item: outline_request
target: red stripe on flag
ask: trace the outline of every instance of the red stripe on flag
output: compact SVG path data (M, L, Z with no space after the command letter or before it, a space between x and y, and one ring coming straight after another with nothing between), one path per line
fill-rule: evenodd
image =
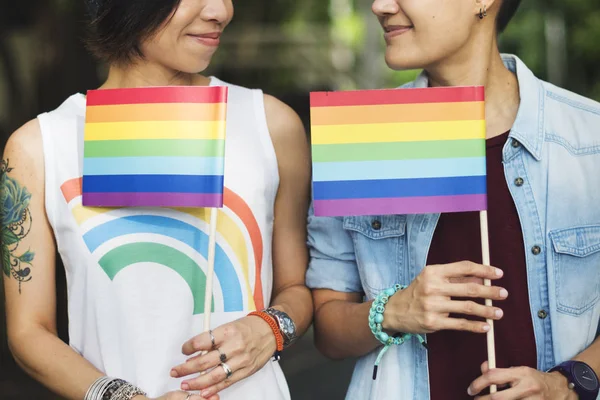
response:
M473 102L477 102L484 101L484 86L478 86L476 87L446 87L436 88L402 89L368 90L354 91L328 92L311 92L310 97L311 107L359 106L378 105L403 104L440 103Z
M201 87L176 86L172 87L161 87L139 88L117 89L95 90L88 91L87 96L87 106L117 105L120 104L146 104L169 103L226 103L228 95L227 87Z

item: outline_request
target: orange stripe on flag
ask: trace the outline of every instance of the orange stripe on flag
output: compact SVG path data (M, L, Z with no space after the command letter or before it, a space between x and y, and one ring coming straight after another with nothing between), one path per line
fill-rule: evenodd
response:
M224 121L226 116L227 107L226 103L168 103L166 104L136 104L114 105L88 106L86 110L86 123L114 122L155 121Z
M462 103L437 103L380 105L366 106L324 107L311 107L311 125L339 125L393 123L450 121L471 120L479 117L484 118L484 102L464 102Z

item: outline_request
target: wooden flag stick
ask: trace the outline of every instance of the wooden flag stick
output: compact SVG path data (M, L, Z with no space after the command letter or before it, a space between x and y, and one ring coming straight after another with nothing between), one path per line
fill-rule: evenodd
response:
M491 264L490 258L489 243L488 224L487 211L481 211L480 214L481 241L482 249L482 261L483 265L490 266ZM495 369L496 367L495 347L494 330L494 321L488 318L487 322L491 329L487 333L487 341L488 363L489 369ZM490 388L490 393L496 393L497 389L496 385L492 385ZM492 299L486 299L485 302L486 306L492 306ZM491 286L491 280L487 279L483 281L486 286Z
M218 208L211 208L210 225L210 231L208 247L208 267L206 275L205 297L204 318L204 331L207 332L210 330L210 325L212 305L213 289L214 266L215 262L216 235L217 229L217 224Z

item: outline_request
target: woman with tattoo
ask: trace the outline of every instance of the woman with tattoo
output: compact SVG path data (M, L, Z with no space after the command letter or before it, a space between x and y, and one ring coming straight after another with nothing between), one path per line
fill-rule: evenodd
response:
M306 219L309 197L310 165L305 133L297 115L279 100L261 93L197 74L206 69L233 14L232 0L90 0L91 27L90 49L111 67L103 89L161 86L227 86L229 90L224 208L219 214L213 323L213 331L204 334L202 308L205 286L206 224L204 212L165 208L142 208L101 209L82 206L83 129L86 111L86 95L73 94L56 110L41 115L15 132L8 141L0 168L2 183L2 269L4 273L9 344L17 363L29 374L62 397L70 400L169 399L249 399L274 400L291 398L280 366L271 360L308 329L312 315L312 300L304 281L307 264ZM64 263L68 282L70 345L59 340L56 331L55 253L57 249ZM170 162L164 157L156 157L155 162Z

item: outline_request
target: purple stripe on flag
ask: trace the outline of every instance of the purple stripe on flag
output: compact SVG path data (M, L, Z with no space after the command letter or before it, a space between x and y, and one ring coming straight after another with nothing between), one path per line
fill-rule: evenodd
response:
M83 197L82 201L84 206L97 207L174 207L215 208L223 208L223 194L217 194L179 193L145 193L141 192L129 193L124 192L118 193L94 193L83 193Z
M487 209L487 195L483 194L477 194L473 195L440 196L420 197L384 198L352 199L328 200L314 200L314 207L315 216L346 216L379 215L410 214L420 214L454 212L481 211Z

